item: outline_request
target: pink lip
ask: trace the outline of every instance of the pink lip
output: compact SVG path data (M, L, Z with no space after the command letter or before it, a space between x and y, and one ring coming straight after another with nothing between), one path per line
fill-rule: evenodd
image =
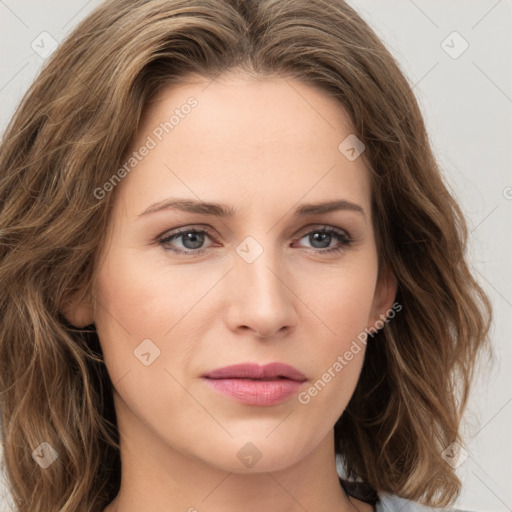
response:
M303 382L307 380L304 374L293 367L283 363L272 363L262 366L249 363L229 366L212 371L203 376L210 387L219 393L229 396L242 403L249 405L271 406L280 403L297 393Z

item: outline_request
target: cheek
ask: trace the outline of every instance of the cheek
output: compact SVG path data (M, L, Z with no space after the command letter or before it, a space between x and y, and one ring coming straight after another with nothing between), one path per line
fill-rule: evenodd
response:
M311 307L321 326L316 337L322 340L321 346L326 347L326 352L339 351L350 345L351 341L367 328L372 312L377 274L377 264L375 254L369 253L355 255L350 263L344 264L338 268L334 268L302 281L302 287L301 296L305 298L304 302Z
M156 268L149 258L145 258L128 249L110 254L98 272L96 294L100 303L96 316L99 323L105 326L112 323L117 323L117 327L137 338L142 337L161 336L172 327L174 318L179 315L182 304L186 301L187 289L181 283L180 272L176 271L171 277L169 270L164 268Z
M304 283L308 287L301 293L308 298L306 302L314 312L315 316L308 324L309 339L314 341L314 350L309 350L308 355L314 375L309 387L298 397L299 401L312 413L329 416L332 424L336 421L350 399L357 383L363 365L366 346L366 332L371 314L377 275L377 266L375 256L370 254L360 259L356 264L337 269L330 275L322 275L320 279L315 279L316 286L312 286L314 282Z
M197 316L201 310L202 300L217 283L222 276L222 272L207 272L199 279L196 265L170 265L161 259L156 263L150 259L125 250L109 255L97 274L95 323L112 383L129 371L139 371L143 365L137 355L150 353L151 368L178 368L185 371L190 357L190 343L200 332L202 323Z
M199 289L188 286L186 276L176 268L173 273L164 269L156 269L127 251L111 254L97 275L95 323L109 376L117 393L122 397L121 407L127 407L141 419L150 418L158 424L166 424L170 410L183 410L191 407L191 402L178 383L184 381L181 372L187 372L189 355L187 336L179 337L180 329L187 325L187 311L198 298ZM200 411L195 411L196 416L200 417Z

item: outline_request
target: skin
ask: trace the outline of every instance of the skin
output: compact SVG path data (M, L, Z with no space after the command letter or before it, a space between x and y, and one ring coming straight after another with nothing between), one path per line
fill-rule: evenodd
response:
M113 388L121 440L122 482L118 497L106 508L106 512L172 511L224 512L228 510L280 512L373 510L368 504L345 496L336 474L333 426L351 398L361 371L365 346L307 405L299 402L296 395L273 407L242 404L210 389L201 376L208 371L239 362L286 362L304 373L307 378L300 391L307 390L348 350L353 340L391 307L396 291L395 277L378 273L377 252L371 217L370 175L362 157L350 162L337 147L353 131L345 109L321 91L282 76L257 80L231 73L211 82L199 78L165 90L147 109L132 149L140 148L156 128L193 95L199 104L118 184L108 237L97 266L92 298L66 308L68 319L78 327L95 322ZM140 217L149 206L170 197L224 203L237 211L231 219L168 208ZM164 247L157 240L174 229L182 227L209 228L215 239L205 234L199 257L171 253L169 247L193 253L195 246L178 237ZM359 205L365 213L345 210L301 218L292 214L297 205L343 199ZM331 225L349 235L353 242L338 252L321 252L341 245L336 236L315 242L314 232ZM161 353L149 366L143 365L133 352L144 339L151 339ZM264 251L250 264L235 249L250 235ZM253 467L246 467L236 455L250 441L262 455Z

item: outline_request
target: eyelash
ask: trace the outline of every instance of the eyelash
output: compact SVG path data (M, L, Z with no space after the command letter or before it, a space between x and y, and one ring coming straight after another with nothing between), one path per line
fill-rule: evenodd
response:
M202 254L210 248L201 248L196 250L192 249L186 250L172 249L165 246L171 241L179 238L184 234L189 233L200 234L205 233L215 242L215 238L209 229L204 228L200 229L185 227L166 234L165 236L158 239L158 244L162 246L164 250L179 254L196 256ZM337 228L330 226L324 226L321 228L316 228L302 234L297 240L299 240L312 233L320 233L334 235L340 243L340 245L326 249L311 249L318 254L327 254L340 252L349 247L354 241L343 231Z

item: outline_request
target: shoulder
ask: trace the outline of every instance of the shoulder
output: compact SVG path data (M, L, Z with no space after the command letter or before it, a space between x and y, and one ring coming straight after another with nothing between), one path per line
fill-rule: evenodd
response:
M376 504L375 512L449 512L447 511L456 512L470 512L468 511L463 511L459 509L445 508L433 508L396 496L388 494L378 494L378 501Z

